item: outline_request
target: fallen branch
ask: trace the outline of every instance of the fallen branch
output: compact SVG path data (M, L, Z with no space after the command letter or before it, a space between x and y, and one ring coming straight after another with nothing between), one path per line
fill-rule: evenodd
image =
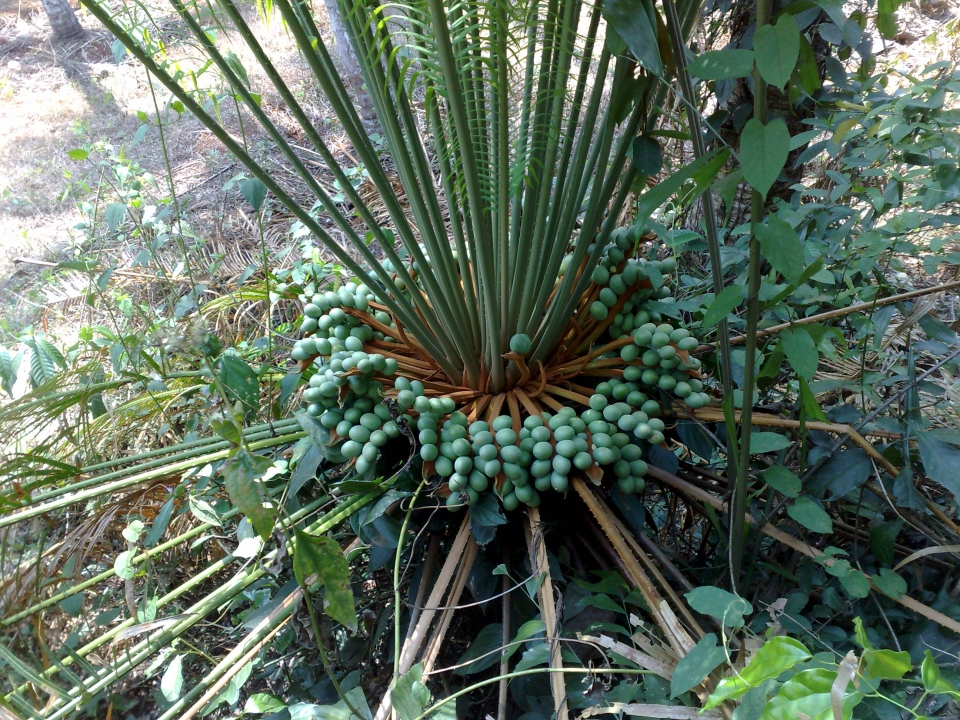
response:
M532 507L527 510L525 528L525 533L529 550L529 557L533 573L542 577L538 592L540 601L541 617L546 628L545 632L549 650L549 664L551 669L563 669L559 638L560 624L556 610L553 585L546 551L541 520L538 508ZM560 672L550 672L551 687L557 720L568 720L569 716L564 677Z
M654 466L650 466L648 472L653 477L681 492L725 513L729 511L727 503L720 498L674 475ZM884 593L890 599L956 633L960 633L960 622L904 594L899 597L893 597ZM764 522L759 528L764 534L811 558L824 556L823 551L811 546L802 540ZM747 523L756 525L757 521L748 512L745 516ZM834 558L828 558L823 562L828 566L834 563ZM871 588L881 592L871 581Z
M757 339L778 333L793 326L815 323L858 312L874 309L890 304L938 292L960 287L960 280L940 285L913 291L833 310L781 324L757 331L756 335ZM691 354L698 354L716 349L715 345L711 343L698 346ZM745 342L747 336L738 336L730 339L730 344L741 344Z

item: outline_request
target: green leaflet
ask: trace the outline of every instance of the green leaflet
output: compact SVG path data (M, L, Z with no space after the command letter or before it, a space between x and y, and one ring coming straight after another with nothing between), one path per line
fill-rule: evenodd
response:
M762 78L771 85L782 89L790 77L797 62L800 49L800 33L796 22L792 16L784 13L775 25L765 25L756 31L754 39L754 50L756 66Z
M812 380L819 366L819 352L813 339L803 326L797 326L781 332L781 344L788 361L795 371L803 378L807 380Z
M775 678L798 663L810 658L811 654L803 644L792 638L785 636L776 636L762 646L747 666L737 675L725 678L721 681L704 705L705 709L712 709L725 700L739 698L752 688L760 685L768 679Z
M705 312L702 324L704 328L712 327L720 322L735 309L741 305L743 301L742 288L738 285L730 285L723 290L720 294L716 296Z
M790 134L783 119L777 118L765 125L755 118L751 118L745 126L741 137L740 154L741 167L746 181L764 197L777 179L786 162L789 152Z
M752 615L753 607L749 602L735 594L723 589L711 586L701 586L689 592L684 595L691 607L698 612L719 619L724 626L736 628L744 627L744 615Z
M243 514L249 518L255 530L262 540L266 541L272 532L276 517L276 510L268 504L266 492L260 479L273 464L268 458L252 455L242 448L221 470L227 491L233 503Z
M318 582L325 590L324 612L353 632L357 631L357 620L350 580L349 565L339 545L332 539L325 536L308 534L298 528L294 528L297 542L294 554L294 570L298 581L303 587Z
M831 517L813 500L805 496L797 498L795 502L787 508L788 515L802 526L810 531L825 534L832 533L833 527Z
M401 720L413 720L423 713L431 698L430 690L422 683L423 662L413 665L409 671L398 678L391 692L391 699L393 706Z
M726 660L726 654L724 648L717 645L717 635L710 633L702 638L693 649L682 658L677 665L672 675L670 697L674 698L698 685L717 667Z
M801 488L801 483L799 478L792 472L783 466L777 465L773 465L762 473L762 480L787 498L798 498Z
M803 715L815 720L826 720L833 717L830 694L833 683L837 675L837 671L819 668L801 671L784 684L776 696L769 702L764 710L761 720L795 720ZM844 695L842 718L848 720L852 717L852 710L864 698L859 692Z
M757 238L760 243L763 256L777 271L793 285L797 286L801 284L803 271L805 267L803 247L798 235L788 223L774 215L769 217L764 223L757 225L755 230Z

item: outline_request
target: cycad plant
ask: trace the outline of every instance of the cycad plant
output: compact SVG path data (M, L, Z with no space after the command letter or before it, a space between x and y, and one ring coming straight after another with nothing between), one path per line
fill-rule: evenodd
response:
M87 5L167 89L206 125L251 171L243 192L258 209L268 190L356 277L337 292L305 298L304 338L293 351L311 380L309 412L335 433L330 441L364 473L377 461L385 416L347 434L385 393L427 432L422 456L473 503L467 480L474 471L494 479L501 498L505 481L526 486L525 470L556 455L526 447L476 462L478 449L458 454L431 435L442 417L462 426L483 422L472 433L507 430L495 445L513 445L550 413L573 418L574 436L585 435L551 469L554 489L565 491L571 464L584 471L621 460L623 440L608 440L621 431L656 439L661 390L695 408L709 402L698 377L699 361L686 354L697 345L686 330L664 324L652 301L669 297L670 266L633 258L648 212L682 188L696 195L724 162L723 154L705 155L638 199L638 222L629 228L632 192L661 169L660 147L650 135L667 89L662 80L673 64L666 28L652 5L619 0L603 5L580 2L417 2L394 6L348 1L341 6L386 143L382 154L362 124L307 6L282 0L275 4L379 195L390 221L378 222L250 29L237 5L227 0L208 8L170 0L205 55L220 71L233 100L257 121L343 237L343 243L224 128L182 65L170 62L151 32L126 28L127 9L91 2ZM215 29L240 37L335 180L343 198L332 198L265 110L235 55L217 48ZM642 484L638 446L616 473L625 490ZM690 1L680 8L677 34L692 27L698 8ZM615 392L608 381L594 400L597 381L609 379L625 386ZM538 503L533 487L519 492L523 502ZM619 427L587 429L593 421L618 423ZM482 492L488 483L476 474L471 489ZM385 164L394 167L400 186L392 182ZM368 395L348 418L343 411Z
M690 331L663 321L675 263L638 253L648 215L675 194L688 201L704 191L727 159L723 152L706 153L655 185L663 160L654 132L674 63L669 36L678 48L698 17L694 1L668 8L670 32L651 3L616 0L603 5L571 0L420 2L392 5L345 0L340 4L385 143L382 150L361 122L306 3L275 0L275 6L376 191L377 208L364 200L232 0L201 4L170 1L203 56L196 66L169 58L147 6L83 0L85 5L172 95L177 108L194 114L249 170L240 190L258 213L270 193L351 273L352 281L325 291L305 286L301 338L291 351L307 386L300 433L291 425L241 430L242 410L218 432L233 441L190 449L177 466L165 458L157 475L230 459L220 470L235 506L265 539L277 523L281 532L329 501L325 496L279 521L274 500L285 488L264 478L268 466L254 453L308 436L332 462L342 463L365 479L391 476L398 466L379 450L401 434L416 440L425 479L449 507L501 503L508 512L525 503L535 519L541 493L576 487L615 544L630 553L625 534L581 482L611 478L623 494L644 490L645 444L663 444L662 410L675 401L694 409L708 403ZM52 667L42 677L19 662L19 676L53 695L51 717L64 717L262 576L262 566L249 566L180 615L176 615L105 670L94 669L82 658L118 634L112 631L69 657L89 678ZM230 39L241 40L334 180L336 195L311 173L303 155L264 108L236 54L222 47ZM136 462L111 479L91 475L78 495L55 490L2 520L1 526L136 486L155 477ZM236 659L263 641L292 610L284 605L195 686L163 715L172 718L193 702L203 706ZM247 144L250 117L273 142L299 184L287 186L256 159ZM643 580L643 569L629 569L678 654L688 652L693 642ZM141 530L133 529L127 561L108 573L119 574L195 536L193 529L138 555ZM311 528L324 532L386 489L382 486L345 503ZM236 559L231 554L161 600L169 603ZM228 92L200 90L200 75L215 65ZM78 592L75 587L13 615L18 620ZM404 648L394 672L410 670L418 649ZM457 540L448 563L471 557L468 543ZM530 543L534 566L548 571L541 545ZM234 103L241 133L220 122ZM75 680L72 692L50 681L58 673ZM300 531L289 547L307 541ZM19 710L30 704L16 692ZM557 631L545 614L549 637Z

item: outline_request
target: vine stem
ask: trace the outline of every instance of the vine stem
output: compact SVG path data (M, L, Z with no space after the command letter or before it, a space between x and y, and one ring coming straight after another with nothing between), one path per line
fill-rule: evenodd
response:
M516 671L503 675L499 675L489 678L456 692L425 709L415 720L423 720L446 704L479 688L506 680L524 676L545 673L571 673L590 674L655 675L653 671L642 669L619 668L614 670L605 671L592 668L558 667L548 667Z
M751 234L749 244L748 289L745 338L744 374L739 461L733 495L732 512L730 517L729 564L731 587L737 592L740 587L745 540L747 500L749 494L750 446L755 378L755 359L759 313L759 296L761 260L760 245L755 231L762 219L765 197L757 190L753 188L751 207ZM767 119L767 85L756 66L754 72L754 117L765 126ZM771 0L757 0L756 26L758 30L769 22L771 11Z
M400 567L404 541L414 507L425 482L421 481L413 495L402 525L398 540L398 544L394 564L394 602L395 606L394 633L394 686L400 678L401 635L400 630L401 610L400 587ZM411 554L414 549L411 545ZM426 578L420 581L425 582Z
M698 159L706 154L702 119L696 102L697 98L686 63L686 45L680 20L673 0L663 0L668 32L673 48L677 78L685 103L693 144L694 155ZM713 289L716 296L725 289L715 208L712 191L709 187L702 197L705 233L707 238ZM718 335L719 355L723 396L727 398L732 396L731 343L727 321L725 317L719 322ZM736 438L732 424L727 423L727 448L728 468L736 467L737 457ZM732 473L727 470L728 483L733 483Z

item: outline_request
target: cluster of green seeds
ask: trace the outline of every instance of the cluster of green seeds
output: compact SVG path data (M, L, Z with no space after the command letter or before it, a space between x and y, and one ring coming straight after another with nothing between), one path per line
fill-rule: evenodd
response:
M294 360L303 361L320 354L328 356L341 350L360 351L364 343L373 340L392 342L394 338L374 330L350 309L369 315L387 327L395 327L392 317L383 311L374 311L369 305L374 296L366 285L347 282L336 291L313 294L304 307L304 316L300 327L305 337L295 344L291 354Z
M636 243L633 229L617 229L591 277L600 290L589 312L598 320L611 320L603 343L628 337L633 340L600 359L619 358L624 364L622 376L599 381L587 407L579 412L571 407L524 418L518 426L510 415L471 422L450 397L430 396L422 382L397 375L397 360L363 349L372 340L395 342L395 338L377 331L363 319L366 313L386 327L396 327L391 316L372 307L373 294L366 285L347 282L336 291L316 292L310 285L304 289L303 339L296 343L291 356L298 361L315 360L305 393L306 411L331 431L332 442L361 476L374 469L384 445L407 429L419 439L419 453L431 475L439 476L450 489L447 505L453 510L476 503L484 492L495 491L506 510L540 505L542 492L567 492L572 472L611 471L622 493L643 492L647 470L641 443L662 444L665 439L659 398L665 393L696 409L710 402L698 377L701 362L688 354L699 344L687 329L667 324L653 303L670 299L670 276L676 269L675 260L625 259ZM384 268L393 274L396 295L408 295L409 276L384 263ZM509 342L510 351L526 356L532 348L529 336L517 334ZM383 402L385 385L393 381L396 407ZM568 270L571 257L566 256L560 274ZM420 269L414 264L410 267L415 281ZM616 317L609 318L610 310L619 305Z

